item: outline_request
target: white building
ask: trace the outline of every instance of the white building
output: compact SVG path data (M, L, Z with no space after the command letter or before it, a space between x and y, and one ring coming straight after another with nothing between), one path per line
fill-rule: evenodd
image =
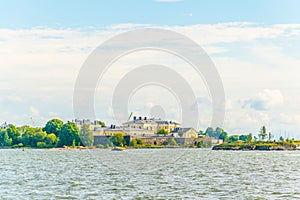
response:
M176 129L180 127L180 124L172 121L168 121L154 118L150 118L144 117L145 118L139 117L134 117L132 121L129 121L122 124L125 128L126 127L134 129L142 129L150 131L153 131L153 133L157 133L158 131L162 129L168 132L169 133Z

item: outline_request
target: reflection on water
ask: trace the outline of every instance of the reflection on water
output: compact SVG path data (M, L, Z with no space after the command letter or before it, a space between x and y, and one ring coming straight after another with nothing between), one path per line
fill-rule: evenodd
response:
M66 151L52 150L0 150L0 199L139 199L264 199L300 199L300 151L269 152L257 151L212 151L196 149L138 149L119 152L107 150Z

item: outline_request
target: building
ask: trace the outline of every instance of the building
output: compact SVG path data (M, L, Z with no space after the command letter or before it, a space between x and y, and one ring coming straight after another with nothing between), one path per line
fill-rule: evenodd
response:
M121 133L125 135L142 136L152 136L156 134L153 130L149 130L142 128L135 128L120 126L111 125L110 127L106 127L98 128L93 131L94 133L94 135L108 135L110 136L116 134Z
M7 122L6 122L2 124L1 123L0 128L4 129L8 128L9 124L8 126Z
M144 117L145 118L133 116L135 117L132 119L134 120L126 122L122 124L124 128L125 127L133 129L142 129L146 130L151 131L154 133L156 133L160 130L162 129L168 132L169 133L176 129L180 127L180 124L172 121L168 121L154 118L150 118Z
M171 135L172 136L178 138L178 137L183 138L198 138L198 132L193 128L176 128L170 133Z
M155 118L139 117L133 117L133 120L125 122L121 126L113 125L109 127L102 127L102 122L97 120L81 120L75 119L75 123L80 127L84 124L88 124L94 136L94 145L100 144L104 145L109 143L109 137L116 134L120 133L124 135L126 140L129 145L131 141L130 140L140 138L144 144L150 144L159 145L164 144L168 144L170 141L175 140L177 144L186 145L196 145L199 141L204 139L198 138L198 132L193 128L181 128L179 123L173 121L169 121ZM160 134L156 134L162 129L169 134L164 135Z
M100 129L101 129L104 124L102 121L98 120L82 119L76 119L73 121L79 128L80 129L83 124L86 124L90 126L90 130L92 131L96 131Z

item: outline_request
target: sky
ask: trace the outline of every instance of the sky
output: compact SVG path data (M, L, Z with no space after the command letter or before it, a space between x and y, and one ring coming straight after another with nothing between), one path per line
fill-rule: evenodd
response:
M56 117L66 121L74 119L73 106L73 92L77 76L84 62L95 48L114 36L127 31L145 28L159 28L175 31L189 37L203 48L216 66L223 83L226 100L226 112L223 128L231 134L251 133L256 134L263 124L277 137L281 136L300 138L300 35L300 1L260 0L246 1L230 0L226 1L168 0L87 1L60 1L14 0L8 1L0 0L0 81L0 123L7 122L19 125L32 124L33 117L35 126L43 126L47 120ZM95 111L98 118L109 124L114 122L111 101L114 89L123 76L136 66L153 63L171 66L188 82L196 95L200 118L198 129L204 129L210 125L212 110L211 97L203 80L195 74L188 64L173 55L155 51L141 51L124 56L111 66L99 83L95 95ZM146 116L151 115L151 109L157 105L164 107L166 119L181 121L180 105L170 92L157 86L143 88L135 92L130 99L128 111L138 115Z

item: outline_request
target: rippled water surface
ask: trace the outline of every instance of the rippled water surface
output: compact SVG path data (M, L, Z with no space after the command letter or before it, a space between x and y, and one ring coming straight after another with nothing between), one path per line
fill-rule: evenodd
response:
M269 152L265 151L215 151L195 149L136 149L119 152L107 150L86 150L82 151L74 150L70 151L52 150L0 150L0 199L300 199L300 151Z

